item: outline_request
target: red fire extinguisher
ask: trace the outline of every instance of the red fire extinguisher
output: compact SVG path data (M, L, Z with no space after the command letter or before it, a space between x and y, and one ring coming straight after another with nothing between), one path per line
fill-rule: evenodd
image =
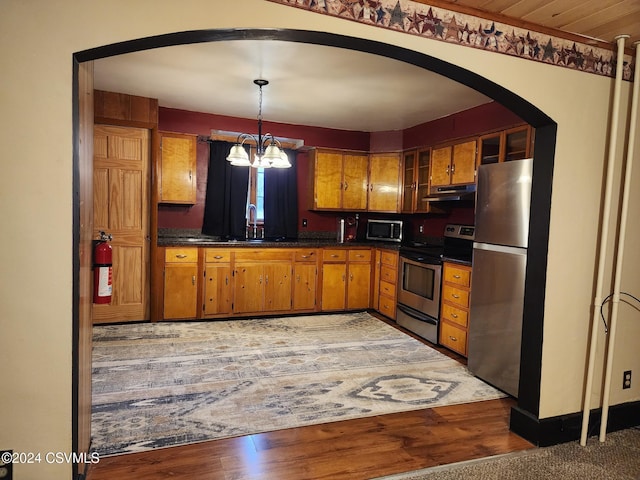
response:
M95 242L93 254L94 258L93 266L94 272L94 282L93 303L98 304L107 304L111 303L112 293L112 267L112 248L108 241L112 240L112 236L102 231L100 233L100 239Z

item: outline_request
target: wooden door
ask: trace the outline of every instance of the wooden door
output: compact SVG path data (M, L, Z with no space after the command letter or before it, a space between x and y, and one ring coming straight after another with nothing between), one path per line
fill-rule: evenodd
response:
M444 148L433 149L431 153L431 186L442 186L449 185L451 177L450 173L452 146L442 147Z
M264 302L264 266L261 264L237 264L234 274L234 305L233 310L236 313L253 312L259 312L263 310Z
M344 154L343 159L343 178L342 183L343 187L342 198L342 209L351 211L356 210L367 210L367 185L368 163L369 165L368 155L364 154Z
M264 311L270 311L291 310L292 298L292 294L291 271L292 267L290 262L276 262L264 264Z
M159 182L160 186L159 201L163 203L184 204L196 204L196 153L197 137L193 135L161 132Z
M311 310L315 308L317 288L317 275L315 263L294 263L293 306L293 310Z
M395 213L399 212L400 186L400 153L393 153L391 154L371 154L369 161L369 187L368 210L376 212L386 212Z
M465 143L454 145L453 150L451 184L463 184L474 183L475 179L476 151L476 141L465 142Z
M347 304L347 310L370 308L371 290L371 263L350 263L348 269Z
M314 198L313 207L316 209L337 209L341 208L342 202L342 152L336 151L321 151L315 150L314 178Z
M93 323L149 320L149 133L146 129L97 125L94 128L94 158L93 191L94 239L99 238L99 232L103 231L112 235L113 261L113 291L111 304L93 306Z
M204 304L204 315L214 315L231 313L231 269L229 263L205 263Z
M165 263L163 319L192 319L197 317L197 288L198 268L197 263Z
M323 311L338 310L344 310L346 306L346 274L347 272L346 263L338 263L334 264L324 263L322 269L322 288L321 307Z

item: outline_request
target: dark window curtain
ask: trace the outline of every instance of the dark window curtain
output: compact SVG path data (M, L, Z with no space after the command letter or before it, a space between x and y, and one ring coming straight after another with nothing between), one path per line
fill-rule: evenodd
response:
M297 225L298 217L296 152L292 150L285 150L292 164L292 168L282 169L272 168L265 170L264 185L264 206L265 228L265 238L272 240L297 239L298 233Z
M219 236L226 239L244 239L246 231L246 206L248 189L249 167L241 167L231 166L226 159L232 144L227 142L213 140L210 144L210 156L202 233L208 235Z

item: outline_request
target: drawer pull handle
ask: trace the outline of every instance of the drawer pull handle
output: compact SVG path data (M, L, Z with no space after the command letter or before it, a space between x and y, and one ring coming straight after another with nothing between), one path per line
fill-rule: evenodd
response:
M459 340L457 338L450 335L449 338L451 340L455 342Z
M456 294L452 294L452 297L456 299L459 299L460 297L460 296Z
M196 275L192 276L192 285L195 285L196 283L196 276L194 276Z
M362 258L365 256L361 254L356 254L356 257Z
M331 257L334 258L338 258L338 255L336 254L331 254Z
M224 257L221 255L217 255L213 257L216 259L221 259Z
M458 315L454 313L451 313L451 316L454 318L458 318Z
M187 255L185 254L176 254L176 257L181 259L186 258L187 258Z
M457 274L456 274L452 276L455 277L453 278L460 279L461 277L461 276Z

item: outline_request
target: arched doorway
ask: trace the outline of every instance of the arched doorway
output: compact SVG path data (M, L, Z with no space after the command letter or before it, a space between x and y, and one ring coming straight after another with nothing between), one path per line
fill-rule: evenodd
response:
M555 122L533 105L497 84L461 67L421 53L396 46L359 38L320 32L295 30L245 29L206 30L174 33L124 42L79 52L74 55L75 64L74 81L74 171L78 170L81 159L78 136L80 126L78 72L81 63L107 57L143 50L184 44L233 40L274 40L315 44L349 49L383 56L407 63L435 72L474 89L502 104L536 129L535 144L535 156L530 227L529 259L526 278L525 307L521 361L521 379L517 410L530 418L538 419L539 409L543 324L548 238L556 130ZM74 419L78 416L79 369L81 368L78 352L81 348L78 332L80 327L79 301L80 277L77 273L80 267L79 250L80 229L79 222L74 221L74 384ZM74 219L79 218L80 205L83 200L80 193L74 196ZM82 192L80 175L74 173L74 192ZM78 427L74 425L74 451L78 445ZM512 423L512 428L523 428Z

